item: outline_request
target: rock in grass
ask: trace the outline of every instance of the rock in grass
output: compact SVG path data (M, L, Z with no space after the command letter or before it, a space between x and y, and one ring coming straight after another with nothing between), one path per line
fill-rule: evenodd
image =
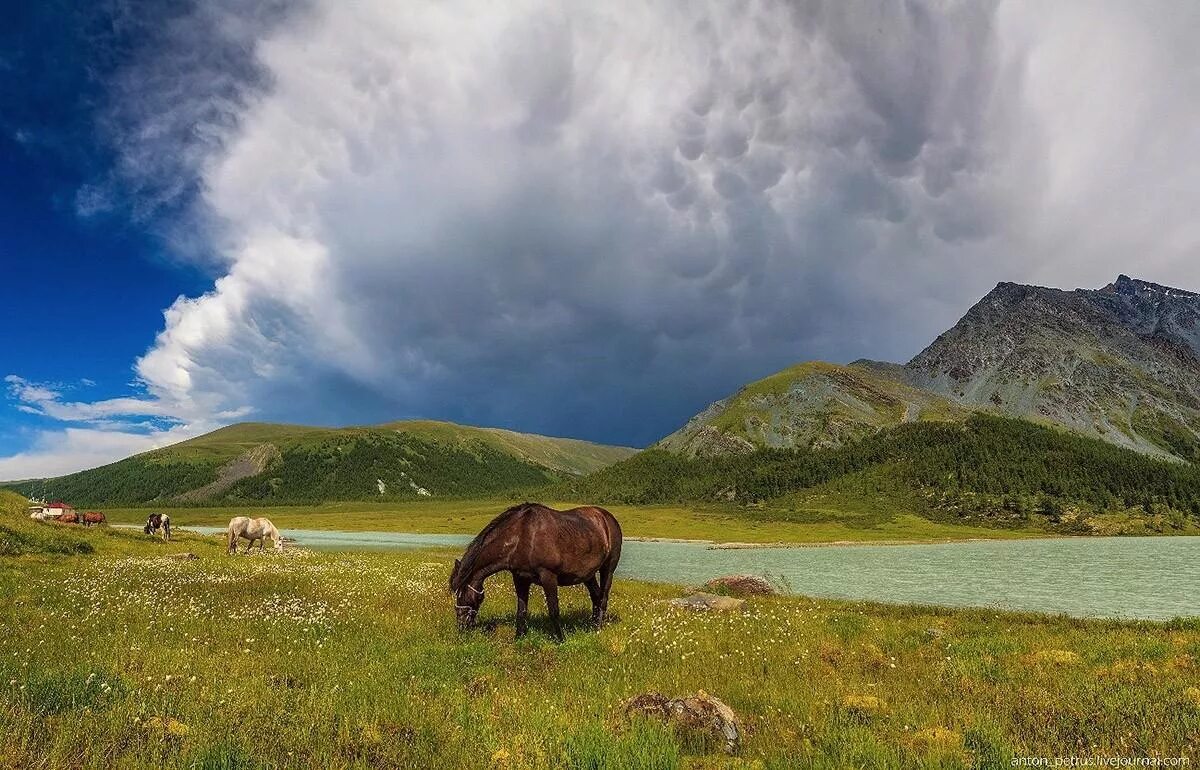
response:
M702 587L707 591L737 597L771 595L776 593L774 587L763 577L743 574L720 577L710 581Z
M739 609L746 603L744 599L701 592L697 592L685 597L675 599L668 601L671 606L694 610L715 611L726 611Z
M181 553L171 554L170 557L171 558L179 560L196 560L200 558L194 553L190 552L183 552Z
M685 730L714 736L721 740L725 751L732 755L739 751L743 729L739 719L730 707L720 700L700 690L696 694L673 699L656 691L635 696L625 702L623 708L626 715L656 718Z

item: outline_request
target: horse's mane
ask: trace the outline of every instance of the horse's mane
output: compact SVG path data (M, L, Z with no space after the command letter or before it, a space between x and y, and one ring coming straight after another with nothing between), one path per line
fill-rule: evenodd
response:
M466 577L472 574L475 562L484 545L492 533L515 516L531 508L543 507L539 503L529 502L524 502L507 509L492 520L484 528L470 543L460 561L460 565L451 573L450 587L452 591L459 591L465 583Z

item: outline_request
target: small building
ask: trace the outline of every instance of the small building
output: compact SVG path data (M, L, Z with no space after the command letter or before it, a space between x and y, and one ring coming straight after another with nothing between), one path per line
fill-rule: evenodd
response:
M56 517L68 513L75 513L75 507L60 500L55 500L46 504L46 512L48 517Z
M40 503L32 505L28 509L30 513L30 518L41 521L52 520L66 513L74 513L75 509L72 505L60 500L56 500L48 503Z

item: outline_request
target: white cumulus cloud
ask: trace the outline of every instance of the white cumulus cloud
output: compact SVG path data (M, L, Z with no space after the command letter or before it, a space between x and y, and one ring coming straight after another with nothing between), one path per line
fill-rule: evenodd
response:
M221 13L246 23L205 24L129 72L123 86L141 101L132 124L195 129L128 132L124 171L150 190L198 189L189 228L198 225L221 276L203 297L182 298L166 311L164 328L135 369L159 413L198 418L252 412L276 419L347 422L421 415L629 443L650 442L740 383L804 358L908 358L999 279L1100 286L1121 271L1194 288L1200 190L1193 160L1200 148L1200 54L1194 48L1200 14L1182 3L872 2L615 3L315 2L269 23L227 1ZM253 60L242 87L216 88L229 73L180 65L222 35L238 40Z

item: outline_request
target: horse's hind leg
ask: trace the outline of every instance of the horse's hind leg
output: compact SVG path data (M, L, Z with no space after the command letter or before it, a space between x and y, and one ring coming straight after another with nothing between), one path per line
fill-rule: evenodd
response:
M528 578L520 577L514 574L513 579L516 596L516 629L515 633L518 638L523 636L527 633L528 615L528 601L530 592L531 582Z
M605 564L601 569L599 575L599 593L600 595L598 624L601 624L607 619L609 599L613 578L616 567L616 562L609 564Z
M565 636L561 627L559 612L558 590L557 575L547 570L542 570L539 575L539 582L543 589L545 595L549 617L555 637L560 643L565 641Z
M583 583L588 590L592 604L592 621L595 625L599 626L602 621L603 613L602 609L603 605L603 599L600 584L596 574L594 574Z

